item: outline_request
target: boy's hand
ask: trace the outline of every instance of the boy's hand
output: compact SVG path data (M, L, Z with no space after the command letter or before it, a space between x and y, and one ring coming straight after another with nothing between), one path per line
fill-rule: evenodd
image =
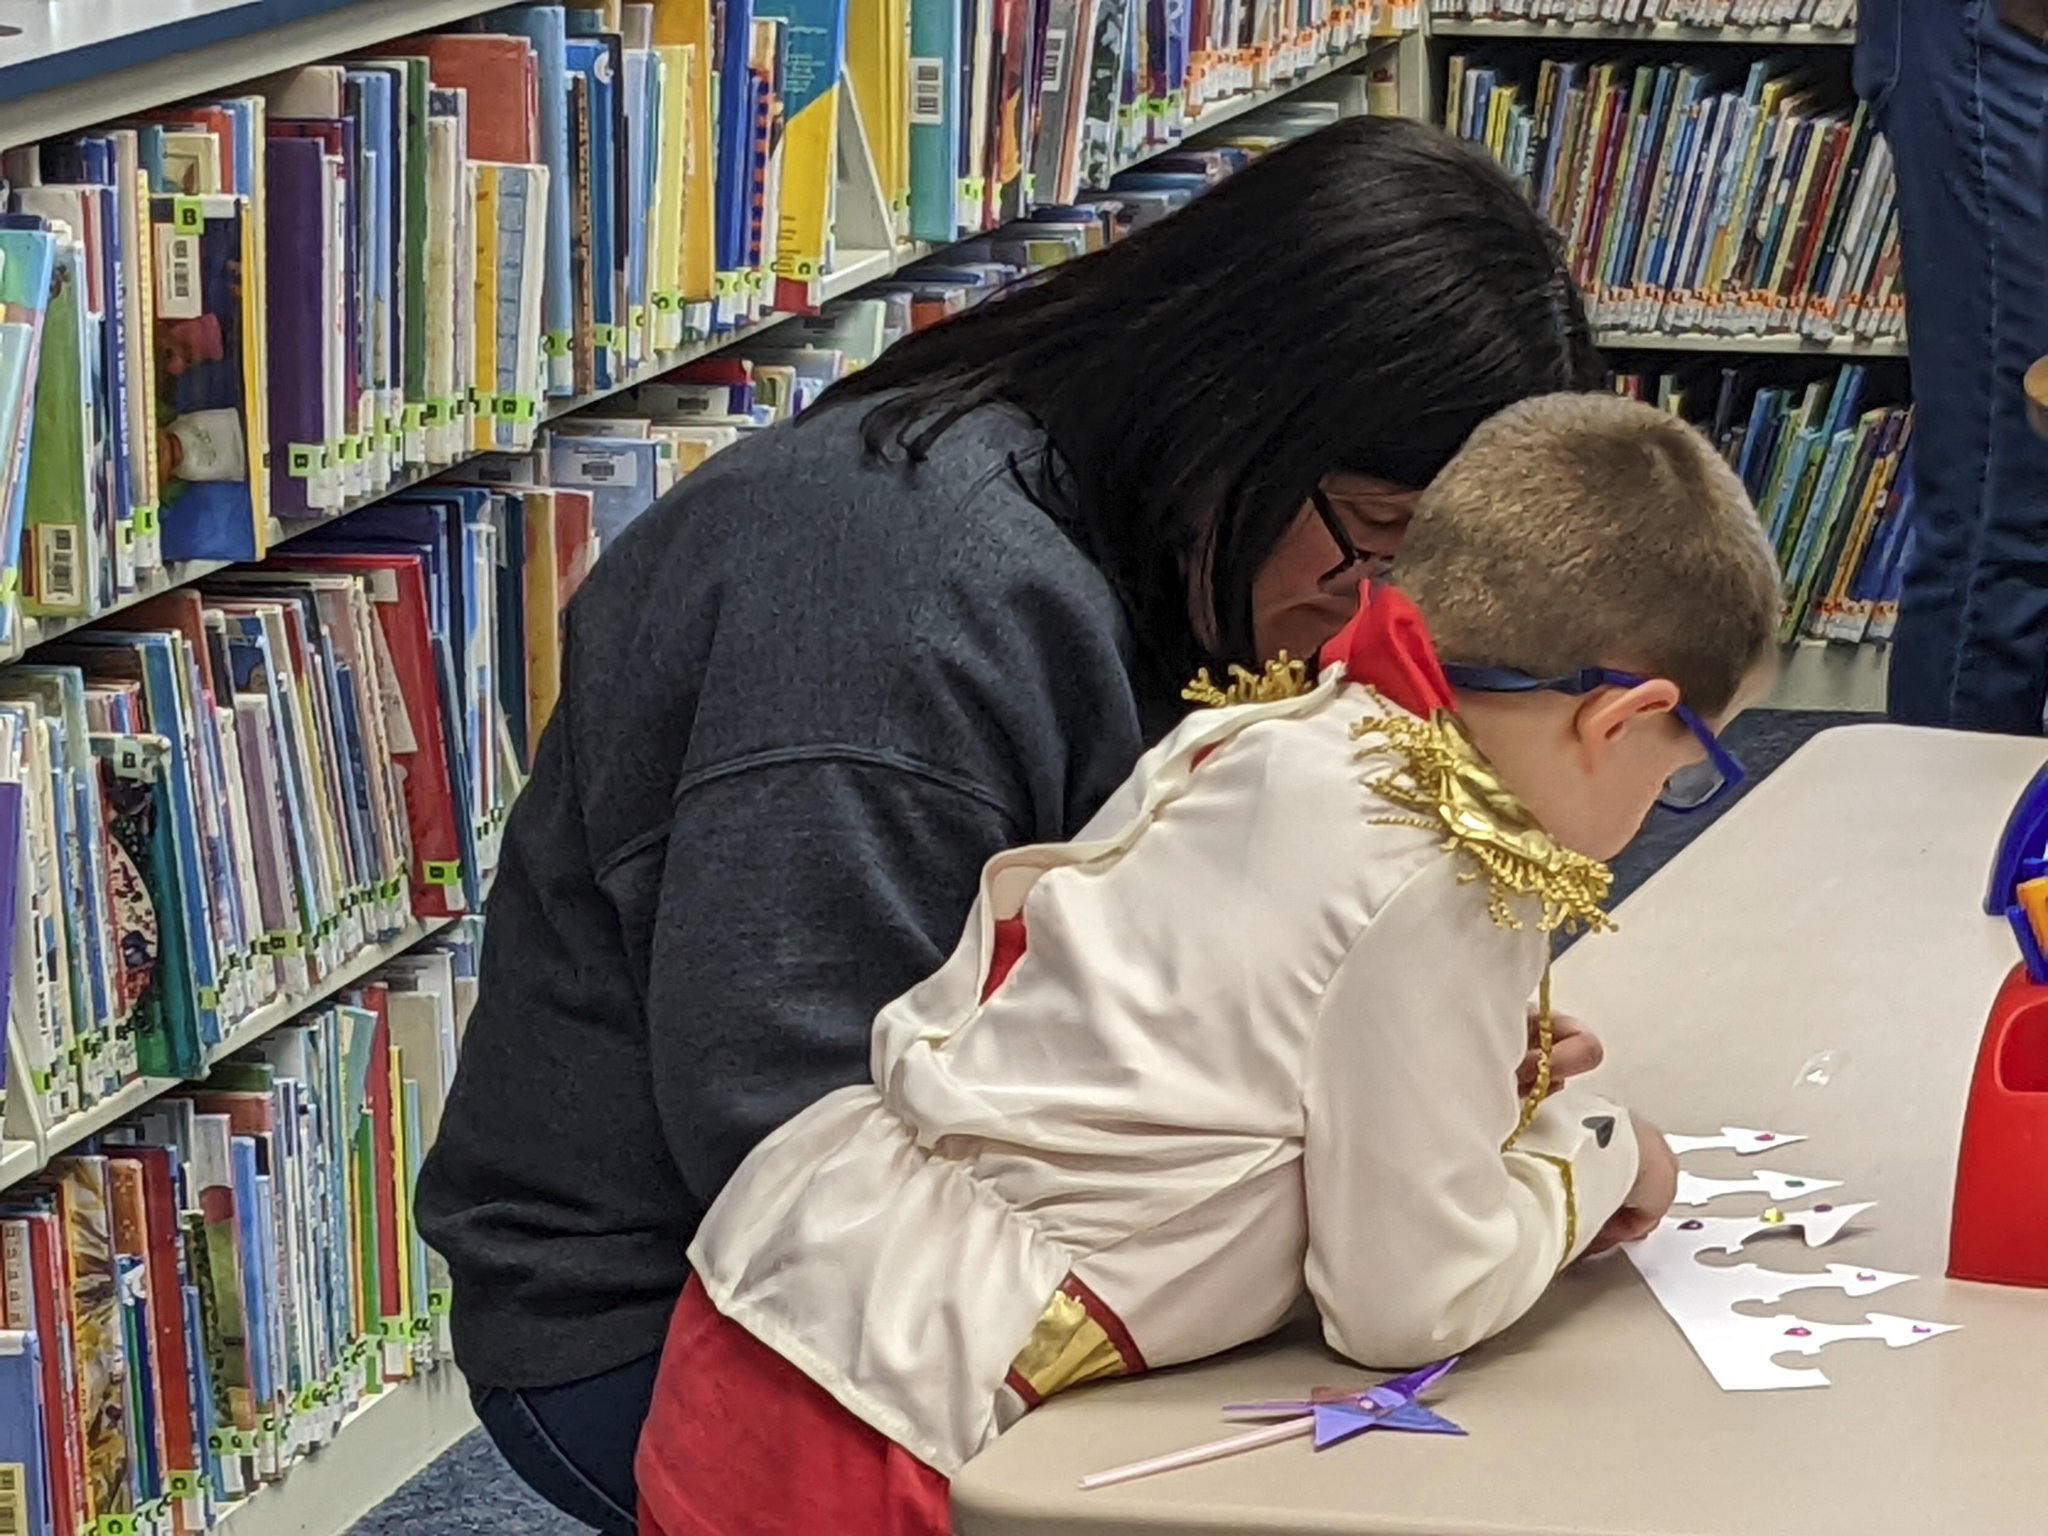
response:
M1674 1203L1679 1166L1661 1131L1639 1115L1632 1115L1639 1153L1639 1171L1627 1198L1586 1250L1588 1255L1600 1253L1621 1243L1641 1239L1655 1229Z
M1604 1059L1604 1049L1598 1039L1581 1021L1569 1015L1552 1013L1553 1036L1551 1092L1572 1077L1592 1071ZM1528 1018L1529 1048L1517 1073L1518 1092L1525 1095L1533 1089L1538 1069L1539 1012L1532 1006Z

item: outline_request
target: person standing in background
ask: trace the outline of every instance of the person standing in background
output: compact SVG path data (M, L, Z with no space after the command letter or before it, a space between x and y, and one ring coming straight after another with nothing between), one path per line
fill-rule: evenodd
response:
M1891 145L1895 161L1916 424L1912 458L1917 506L1889 674L1889 711L1901 722L2023 734L2040 734L2048 698L2048 445L2028 430L2021 380L2029 364L2048 351L2048 0L1860 0L1855 84Z
M679 484L605 555L566 615L562 696L506 830L462 1064L418 1189L419 1226L453 1271L455 1351L484 1423L519 1475L567 1512L604 1531L634 1530L633 1456L697 1222L756 1142L826 1092L866 1080L872 1017L953 949L986 860L1009 846L1070 838L1179 716L1196 669L1310 656L1355 613L1359 580L1395 551L1417 495L1483 419L1530 395L1599 387L1602 368L1556 237L1502 172L1434 127L1359 117L1277 150L1155 226L899 344L795 421L751 436Z

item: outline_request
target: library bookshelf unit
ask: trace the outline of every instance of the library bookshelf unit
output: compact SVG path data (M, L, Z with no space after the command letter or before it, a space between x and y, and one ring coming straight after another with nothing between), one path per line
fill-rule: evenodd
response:
M0 152L16 150L215 94L237 93L254 82L333 59L371 56L392 40L455 25L502 7L485 0L99 0L95 3L0 7ZM440 1363L368 1396L323 1444L245 1497L213 1507L210 1528L245 1536L336 1536L476 1426L454 1364ZM198 1071L182 1077L137 1076L78 1112L50 1115L12 1028L0 1152L0 1196L25 1184L121 1120L445 933L455 918L414 918L384 940L364 944L311 982L228 1022ZM832 201L834 259L812 282L808 299L819 304L852 294L944 249L907 238L882 193L874 153L850 90L844 93ZM1347 111L1364 110L1366 66L1395 66L1403 113L1422 115L1423 39L1414 32L1359 38L1336 53L1306 60L1269 86L1217 101L1186 122L1191 137L1288 98L1335 100ZM223 576L236 561L168 560L147 579L86 615L15 618L0 664L44 659L77 642L83 626ZM712 338L654 352L608 383L538 400L532 416L543 425L598 406L694 361L771 339L796 313L768 307ZM346 496L316 526L329 529L414 489L460 473L473 455L458 454L453 461L396 472L377 492ZM88 1536L169 1536L169 1514L160 1507L126 1523L102 1526ZM270 519L265 543L277 554L296 560L311 524ZM17 961L14 1012L23 1012L26 963ZM1139 166L1162 150L1121 159L1119 169Z
M1452 0L1428 17L1428 110L1433 121L1445 122L1453 56L1504 60L1525 70L1537 59L1623 60L1634 65L1687 61L1723 68L1722 79L1734 77L1728 59L1796 58L1839 73L1846 93L1848 51L1854 40L1854 25L1836 26L1537 20L1486 12L1527 11L1528 5ZM1905 344L1901 335L1815 337L1785 332L1631 329L1608 325L1597 336L1613 367L1631 372L1654 367L1747 367L1766 382L1780 361L1870 366L1874 372L1890 364L1890 385L1903 399ZM1888 644L1799 638L1785 645L1780 682L1768 701L1769 707L1864 712L1883 711Z

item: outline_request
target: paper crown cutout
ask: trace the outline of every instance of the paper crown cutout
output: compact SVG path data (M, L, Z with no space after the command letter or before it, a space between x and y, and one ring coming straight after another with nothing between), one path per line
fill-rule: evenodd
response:
M1956 1326L1873 1311L1857 1324L1819 1323L1786 1314L1761 1317L1735 1310L1746 1303L1775 1304L1794 1291L1834 1290L1858 1299L1899 1285L1916 1277L1844 1263L1809 1272L1779 1272L1750 1263L1719 1267L1700 1262L1706 1253L1738 1254L1753 1239L1796 1230L1808 1250L1829 1244L1876 1202L1821 1203L1794 1210L1769 1209L1754 1217L1711 1217L1679 1212L1667 1217L1651 1235L1625 1249L1658 1301L1677 1324L1716 1382L1729 1392L1829 1386L1825 1373L1781 1364L1783 1355L1813 1356L1830 1343L1869 1339L1900 1349L1955 1330ZM1779 1198L1839 1187L1839 1183L1761 1171L1744 1180L1707 1179L1681 1172L1679 1201L1701 1204L1726 1195L1763 1191ZM1802 1139L1725 1127L1719 1137L1668 1137L1678 1152L1713 1148L1745 1153Z

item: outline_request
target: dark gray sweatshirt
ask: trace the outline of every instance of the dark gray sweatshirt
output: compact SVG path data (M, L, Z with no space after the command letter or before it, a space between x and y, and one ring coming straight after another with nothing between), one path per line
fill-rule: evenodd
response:
M749 438L697 471L607 550L569 611L562 696L509 823L486 923L480 993L442 1129L419 1182L419 1224L454 1272L456 1357L473 1383L504 1387L559 1385L656 1351L686 1275L685 1250L705 1209L759 1138L829 1090L867 1080L870 1023L878 1008L935 969L958 940L984 860L1007 845L1069 837L1123 778L1174 708L1141 694L1124 610L1097 568L1012 481L1007 456L1035 454L1042 439L1019 414L988 408L953 428L920 467L863 458L859 400Z

